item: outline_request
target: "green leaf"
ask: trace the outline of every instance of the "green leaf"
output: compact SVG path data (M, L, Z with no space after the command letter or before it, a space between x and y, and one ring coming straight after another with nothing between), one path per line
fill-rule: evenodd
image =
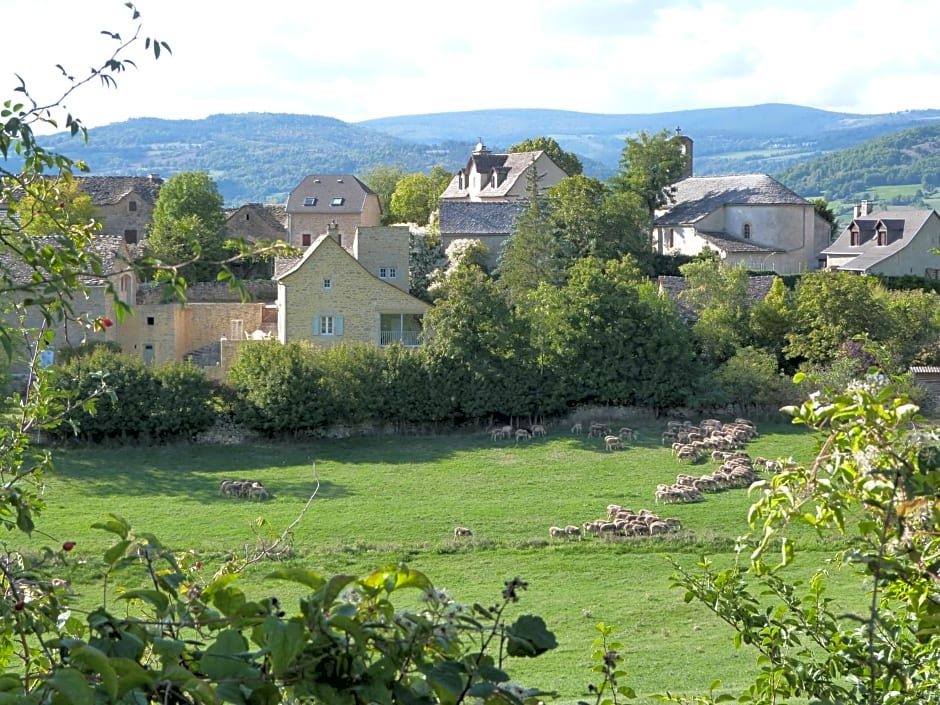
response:
M100 650L87 644L83 644L69 650L70 662L78 668L96 673L100 678L101 684L110 701L116 700L118 693L118 677L107 656Z
M253 673L253 669L246 661L248 645L243 636L235 630L226 630L219 633L215 641L206 650L200 661L200 668L209 679L216 680L236 679Z
M123 540L110 548L106 551L103 557L106 563L112 568L125 554L132 542L128 540Z
M427 591L433 587L431 582L423 573L396 565L377 570L365 578L362 583L366 586L378 589L383 588L390 593L398 589L409 587Z
M322 588L326 581L323 576L313 571L299 568L281 568L265 576L266 579L274 579L290 581L304 585L314 590L318 590Z
M71 705L94 705L94 695L85 677L78 671L70 667L66 667L56 670L48 680L49 685L56 691L56 695L52 698L52 705L62 705L67 703Z
M518 618L514 624L507 626L506 635L508 640L507 647L507 653L511 656L517 656L534 657L558 646L555 635L549 631L543 619L539 616L523 615Z
M91 528L101 529L119 535L122 539L126 539L130 531L130 524L124 518L112 513L107 516L112 518L104 522L98 522L91 525Z
M454 705L458 699L463 690L467 674L462 664L454 661L444 661L432 665L423 667L421 671L424 675L443 705Z
M130 600L139 599L150 604L162 613L166 610L169 605L169 601L166 595L154 589L139 589L137 590L131 590L119 595L117 599Z
M271 668L275 677L281 677L296 657L302 652L306 642L305 638L306 634L303 625L296 621L284 622L273 616L269 616L264 621L262 626L263 636L263 647L267 649L270 659Z

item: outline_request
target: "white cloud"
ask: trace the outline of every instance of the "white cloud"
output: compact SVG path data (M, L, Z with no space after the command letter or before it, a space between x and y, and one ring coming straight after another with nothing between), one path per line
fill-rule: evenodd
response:
M199 0L138 0L145 34L169 41L174 53L155 62L141 51L131 52L139 68L119 77L118 91L88 87L68 100L68 107L92 126L136 117L195 118L222 112L288 112L324 115L350 121L393 115L509 107L552 108L607 113L636 113L783 102L854 112L885 112L939 106L934 89L940 79L940 6L932 0L841 0L758 3L742 0L589 0L575 5L565 0L521 0L456 10L428 0L367 0L351 4L273 0L252 4ZM0 48L0 95L11 96L17 71L43 100L54 99L66 84L55 81L57 61L76 72L102 59L113 43L97 33L99 29L130 28L124 6L116 0L33 0L26 6L2 0L10 9L29 8L19 27L6 28Z

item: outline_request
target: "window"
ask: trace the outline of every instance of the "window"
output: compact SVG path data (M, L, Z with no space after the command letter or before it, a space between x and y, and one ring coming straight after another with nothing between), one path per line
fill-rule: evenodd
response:
M674 236L675 232L673 228L669 228L666 233L665 244L666 249L672 249L674 246Z
M751 239L751 226L748 222L743 225L743 239Z
M137 210L137 202L134 200L132 200L128 202L128 210L131 212L136 212Z
M330 278L325 278L323 281L323 289L326 290L331 290L332 288L332 282Z
M857 226L856 226L851 229L850 234L850 246L858 246L860 243L860 232Z
M302 242L302 246L309 246L311 243L311 234L309 233L303 233L301 237Z
M877 246L886 246L888 243L888 235L886 227L882 226L877 229Z
M385 279L392 279L397 278L397 272L395 267L380 267L380 278Z
M334 197L331 202L331 206L341 206L343 205L345 200L344 197Z
M130 244L134 244L138 242L138 231L135 229L124 229L124 239L126 243Z
M334 335L334 318L330 315L320 316L319 323L319 334L331 336Z
M155 324L155 317L153 316L147 316L146 321L148 326L154 326Z
M309 207L316 206L317 202L317 198L315 197L305 197L303 205Z
M330 312L331 313L322 313L313 317L312 326L312 331L313 336L343 336L343 317Z

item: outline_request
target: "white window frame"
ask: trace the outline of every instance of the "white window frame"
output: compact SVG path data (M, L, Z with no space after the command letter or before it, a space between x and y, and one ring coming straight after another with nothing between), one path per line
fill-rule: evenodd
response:
M334 197L331 201L331 207L341 206L344 205L345 199L344 197Z
M379 273L380 279L393 279L397 278L397 271L395 267L380 267Z
M317 205L317 197L308 197L310 196L304 198L304 203L302 204L306 207L312 207Z
M324 336L335 336L335 323L333 315L321 315L319 318L319 335Z

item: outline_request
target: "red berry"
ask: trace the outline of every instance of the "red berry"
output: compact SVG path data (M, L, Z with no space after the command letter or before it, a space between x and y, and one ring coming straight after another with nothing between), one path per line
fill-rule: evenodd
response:
M15 611L20 611L24 610L26 606L25 602L21 601L18 602L13 605Z
M202 563L198 561L194 563L196 569L198 569L202 567Z
M72 550L75 546L75 542L73 541L67 541L62 544L62 549L67 552Z
M102 318L100 322L103 327L108 328L112 326L114 322L109 318L106 317Z

